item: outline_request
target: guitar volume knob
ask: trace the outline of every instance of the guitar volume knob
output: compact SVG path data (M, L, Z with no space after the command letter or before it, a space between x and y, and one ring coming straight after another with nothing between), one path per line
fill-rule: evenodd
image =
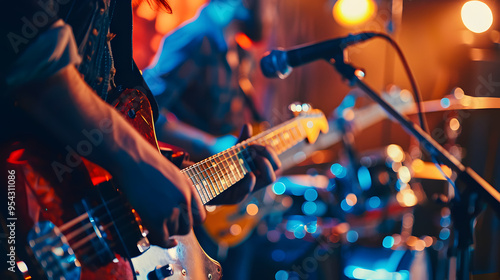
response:
M166 265L158 268L148 273L147 278L149 280L163 280L173 275L174 273L173 267L169 264Z

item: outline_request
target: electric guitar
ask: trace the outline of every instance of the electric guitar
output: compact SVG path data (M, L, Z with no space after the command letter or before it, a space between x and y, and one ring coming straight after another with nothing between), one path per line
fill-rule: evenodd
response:
M263 192L258 194L254 194L243 201L236 205L223 205L214 207L207 212L207 217L203 227L205 231L214 243L227 247L234 247L246 240L264 217L269 214L283 212L288 209L286 197L274 196L272 192ZM343 134L338 126L336 118L329 120L329 127L334 128L327 133L320 135L315 143L309 145L303 142L299 143L280 155L280 159L282 164L281 170L285 170L300 163L312 154L313 152L327 148L337 143L341 142ZM376 104L354 110L349 109L352 116L351 125L357 131L361 131L386 118L388 114L379 106ZM402 98L399 91L386 94L382 97L398 111L406 112L414 109L414 104L413 99L408 97ZM254 214L248 207L254 208ZM308 182L309 186L315 185Z
M21 182L31 186L27 189L35 194L44 191L51 195L53 203L49 205L42 204L46 212L41 211L41 219L30 224L27 230L22 230L28 226L26 222L17 236L16 256L12 261L18 275L25 279L194 279L220 279L222 275L221 267L218 263L206 255L198 243L192 231L187 236L175 236L179 244L175 248L165 249L150 245L147 239L147 232L141 225L140 218L115 185L110 174L95 164L85 160L83 169L76 168L59 188L67 196L61 197L58 191L47 191L48 188L39 188L44 184L49 185L50 179L46 180L18 156L22 150L12 150L6 161L8 170L31 171ZM240 180L253 169L251 155L246 148L250 145L255 144L270 146L279 154L306 139L310 142L315 142L320 132L328 132L328 123L324 115L318 110L312 110L280 125L250 138L225 151L197 163L180 171L191 179L203 203L206 204ZM150 105L145 94L131 88L123 92L113 105L134 128L138 130L149 143L160 149L156 139ZM16 212L16 220L32 221L31 216ZM15 215L4 217L4 221L9 222ZM49 160L56 160L56 155Z

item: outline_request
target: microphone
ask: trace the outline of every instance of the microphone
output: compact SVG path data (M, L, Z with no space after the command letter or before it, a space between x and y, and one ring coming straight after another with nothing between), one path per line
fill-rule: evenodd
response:
M319 59L329 59L338 54L342 54L343 50L347 47L370 39L378 35L377 33L359 33L352 35L352 34L345 37L337 38L317 43L309 44L301 46L288 50L273 50L265 54L260 63L262 72L266 78L278 78L285 79L291 72L293 67L300 66Z

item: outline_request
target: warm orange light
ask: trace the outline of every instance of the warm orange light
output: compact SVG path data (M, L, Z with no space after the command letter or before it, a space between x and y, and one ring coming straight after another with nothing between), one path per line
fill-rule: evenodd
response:
M480 1L469 1L463 5L461 12L462 21L467 28L471 31L475 33L482 33L488 30L491 26L493 22L493 15L491 10L488 5Z
M344 26L350 27L358 25L364 23L373 17L377 9L377 8L373 0L338 0L335 4L333 8L333 15L335 20L340 24Z
M350 206L354 206L357 202L357 198L355 194L351 193L346 196L346 203Z
M259 209L257 205L255 204L248 204L246 208L246 211L250 216L254 216L258 213Z
M138 16L147 20L151 21L155 19L156 15L157 12L151 8L151 7L148 2L144 1L143 0L139 6L136 11L137 16Z
M235 35L235 40L238 45L245 50L249 50L252 47L253 43L251 39L245 34L241 32L240 32Z

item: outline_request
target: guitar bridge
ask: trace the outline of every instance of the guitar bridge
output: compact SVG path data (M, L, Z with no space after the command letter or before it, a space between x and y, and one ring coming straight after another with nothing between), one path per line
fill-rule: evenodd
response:
M57 279L80 279L81 267L74 253L65 237L57 227L52 222L46 221L35 224L35 225L28 235L28 243L35 258L42 268L48 280Z

